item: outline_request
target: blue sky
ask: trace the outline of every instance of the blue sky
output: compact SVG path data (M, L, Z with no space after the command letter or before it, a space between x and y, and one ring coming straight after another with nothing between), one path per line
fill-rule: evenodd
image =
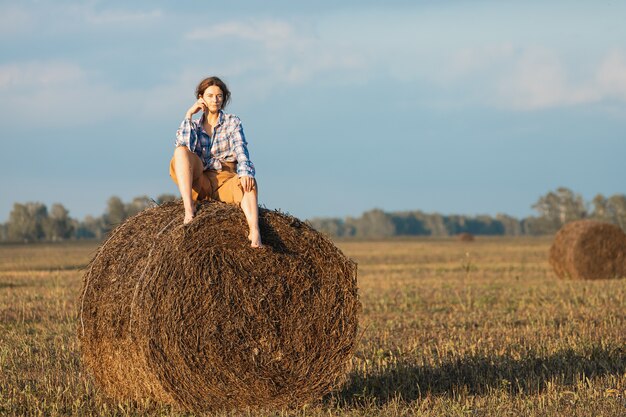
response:
M260 203L301 217L358 215L368 209L438 211L444 213L529 215L538 196L564 185L590 199L596 194L626 193L626 35L624 2L390 1L297 2L289 1L193 1L78 2L56 1L0 2L0 221L6 220L14 202L64 203L74 218L102 214L109 196L117 195L128 201L135 196L177 192L167 170L176 129L192 101L195 84L206 75L220 75L230 86L233 96L228 111L241 116L260 185Z

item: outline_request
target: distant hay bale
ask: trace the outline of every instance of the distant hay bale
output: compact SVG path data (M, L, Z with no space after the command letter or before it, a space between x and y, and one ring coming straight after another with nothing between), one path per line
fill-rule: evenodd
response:
M589 220L579 220L564 225L556 235L550 250L549 261L558 277L566 279L600 279L626 277L626 234L616 225Z
M360 304L357 293L356 264L347 258L325 237L294 217L265 209L260 209L260 223L265 249L252 249L247 238L248 229L243 212L237 206L216 202L203 203L192 223L183 227L183 206L178 201L145 210L117 227L99 249L85 273L79 308L79 336L84 364L107 395L117 400L151 399L193 411L297 407L316 400L329 391L340 381L355 347Z
M460 241L465 242L472 242L475 240L475 236L474 235L470 233L465 232L457 235L457 239Z

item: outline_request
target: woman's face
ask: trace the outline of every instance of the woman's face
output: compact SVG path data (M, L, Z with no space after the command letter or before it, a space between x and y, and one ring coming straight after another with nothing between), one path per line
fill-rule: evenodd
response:
M222 92L221 88L215 85L211 85L203 93L202 97L207 106L210 112L216 112L220 110L222 106L224 98L223 92Z

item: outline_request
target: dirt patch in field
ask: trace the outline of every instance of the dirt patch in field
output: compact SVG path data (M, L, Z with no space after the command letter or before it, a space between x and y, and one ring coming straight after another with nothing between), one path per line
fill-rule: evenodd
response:
M114 399L152 399L195 411L242 408L258 409L300 406L318 399L341 381L356 343L360 304L357 293L356 264L344 256L329 239L294 217L274 211L260 209L260 223L265 249L250 249L245 218L240 208L217 202L202 203L192 223L183 227L183 203L173 202L143 211L117 227L99 249L85 273L79 308L79 335L84 362L99 385Z
M616 225L590 220L580 220L565 224L557 234L550 249L549 260L557 276L566 279L601 279L626 277L626 234Z

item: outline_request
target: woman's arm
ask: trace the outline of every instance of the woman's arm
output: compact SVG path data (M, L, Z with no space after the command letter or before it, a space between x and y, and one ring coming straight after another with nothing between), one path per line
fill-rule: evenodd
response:
M185 117L177 131L175 145L178 146L187 146L193 153L193 145L195 148L196 138L196 131L195 133L196 124L192 120L192 116L199 111L206 111L206 105L201 97L189 108L185 115Z
M182 122L176 133L175 146L185 146L189 148L193 152L192 144L195 148L196 138L195 129L193 123L191 119L185 118Z
M240 120L237 120L236 126L230 134L229 137L230 144L236 156L237 162L237 173L239 177L248 177L255 178L255 170L254 165L250 159L247 147L247 143L244 134L242 125Z

